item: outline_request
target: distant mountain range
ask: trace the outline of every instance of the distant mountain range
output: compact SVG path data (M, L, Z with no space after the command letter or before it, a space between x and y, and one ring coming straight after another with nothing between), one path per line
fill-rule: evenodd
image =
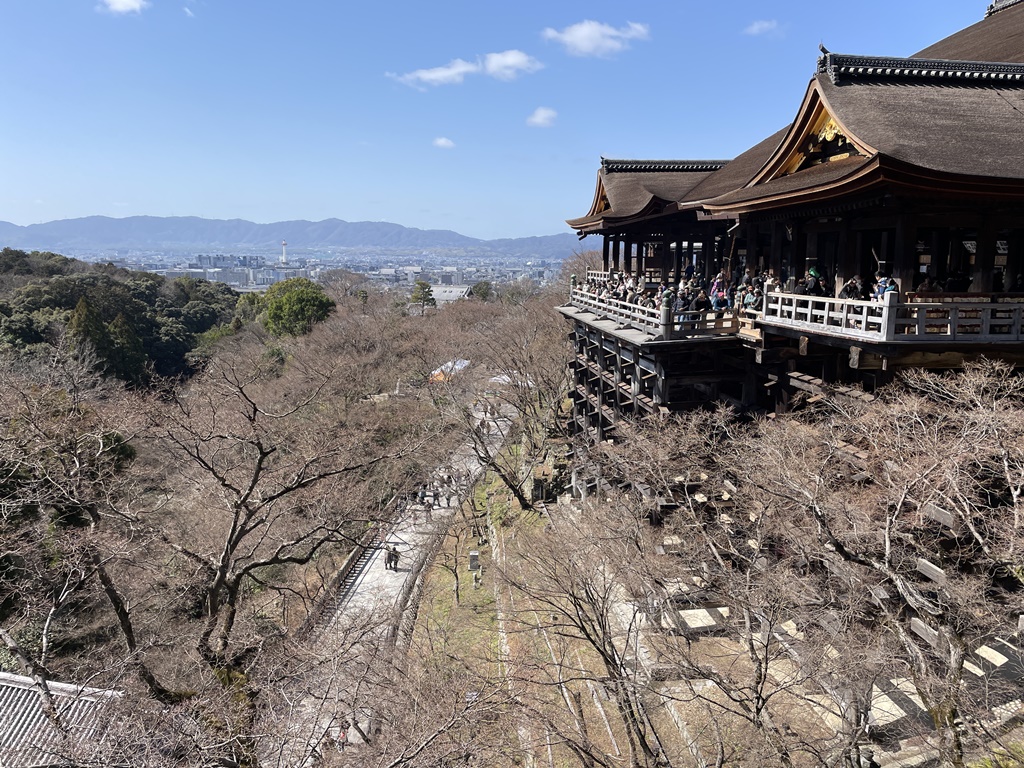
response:
M377 248L401 250L438 249L462 249L495 255L529 258L564 258L580 248L579 240L572 233L509 239L485 240L465 236L451 230L422 230L385 222L351 222L335 219L313 222L300 220L261 224L238 219L214 220L195 217L162 217L140 216L121 218L93 216L22 226L0 221L0 245L31 250L70 251L116 249L165 250L186 249L190 250L279 249L282 240L287 241L289 248Z

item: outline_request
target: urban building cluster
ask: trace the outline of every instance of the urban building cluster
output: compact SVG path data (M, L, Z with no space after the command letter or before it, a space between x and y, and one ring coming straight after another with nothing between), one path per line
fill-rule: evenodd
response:
M474 284L484 281L497 285L530 280L542 285L554 279L558 274L560 262L553 260L524 261L519 258L465 254L446 250L407 252L396 252L385 249L337 249L326 251L311 249L285 249L277 252L267 250L236 253L191 253L176 251L125 250L114 252L66 252L70 256L85 260L108 262L119 267L163 275L169 278L190 277L225 283L238 291L260 291L277 282L296 277L318 280L331 271L344 270L361 274L385 288L408 291L419 281L426 281L434 287L434 297L442 304L446 299L467 293Z

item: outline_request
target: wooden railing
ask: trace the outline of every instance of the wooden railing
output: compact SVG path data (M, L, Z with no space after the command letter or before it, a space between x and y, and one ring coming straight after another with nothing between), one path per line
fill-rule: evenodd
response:
M688 312L676 313L673 318L671 335L671 339L677 339L738 334L740 327L740 319L737 312L733 310L724 310L715 312Z
M616 271L606 271L592 270L588 269L586 273L586 279L602 282L608 281L613 275L617 278L623 274L622 270ZM662 279L662 274L660 269L644 270L645 280L648 288L655 287L661 283ZM631 275L635 276L639 272L632 272Z
M1024 343L1024 296L966 295L913 296L910 302L901 302L896 292L885 294L882 301L849 300L776 292L766 293L760 313L738 310L672 313L601 296L578 286L571 289L570 302L577 307L665 340L695 338L739 333L742 315L756 327L793 329L803 333L822 335L854 341L904 344L981 343ZM608 273L588 272L588 277L598 279Z
M731 310L700 312L689 312L673 313L667 309L645 307L612 298L602 298L597 293L589 292L581 288L572 288L569 300L574 307L588 310L599 316L616 321L624 326L659 336L664 340L673 340L721 335L736 334L739 329L739 317Z
M826 298L777 292L765 293L760 325L793 328L808 332L868 341L885 341L890 334L888 329L895 317L894 309L898 298L895 293L888 294L887 303Z
M883 302L845 300L775 292L766 294L760 325L770 327L788 328L845 339L889 343L934 344L956 342L1003 343L1024 341L1022 334L1022 303L982 303L972 297L968 300L936 301L900 303L896 293L885 294Z
M1009 304L944 303L915 303L900 305L895 324L893 341L932 342L1022 342L1022 306Z
M579 287L571 291L571 303L580 308L591 310L595 313L619 320L640 330L659 329L661 315L660 310L641 306L613 298L602 298L597 293L589 292Z

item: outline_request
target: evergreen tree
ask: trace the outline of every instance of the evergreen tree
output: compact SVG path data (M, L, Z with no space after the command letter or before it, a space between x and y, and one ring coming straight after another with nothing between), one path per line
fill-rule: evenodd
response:
M492 283L489 281L483 280L476 283L471 287L470 292L474 297L483 301L489 300L494 294Z
M335 302L327 296L322 287L306 278L292 278L271 286L266 292L264 300L266 310L265 325L270 332L276 335L301 335L309 332L314 324L327 318L335 309Z
M421 308L421 315L425 313L426 306L436 306L436 301L433 295L431 286L427 281L417 280L410 299L413 304L419 304Z
M144 380L147 357L143 349L142 343L138 335L123 314L119 314L108 327L110 342L110 348L107 359L112 373L122 380L133 383L139 383Z
M111 344L108 332L99 314L83 295L78 301L68 323L67 330L74 344L90 347L105 361L109 352Z

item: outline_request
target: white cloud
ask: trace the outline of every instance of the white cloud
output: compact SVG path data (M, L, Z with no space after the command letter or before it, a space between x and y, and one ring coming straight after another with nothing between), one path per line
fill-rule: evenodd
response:
M779 25L778 20L757 20L748 25L743 31L744 34L755 36L767 34L778 31Z
M139 13L150 4L147 0L102 0L102 7L108 11L116 14L135 13Z
M188 7L184 7L184 11L186 15L190 18L194 18L194 14L192 10Z
M456 59L443 66L417 70L401 75L396 75L389 73L389 76L405 84L419 88L449 84L457 84L462 83L466 75L480 72L481 64L466 61L461 59Z
M564 45L569 54L582 57L591 56L604 57L627 49L629 40L646 40L649 36L649 25L632 22L621 28L615 28L607 24L591 20L585 20L559 31L549 27L542 31L543 39L556 41Z
M416 70L405 74L385 73L390 77L402 83L421 90L431 87L453 84L461 84L468 75L484 74L493 78L506 81L515 79L519 74L535 72L543 67L542 63L521 51L509 50L498 53L488 53L474 62L456 58L444 66Z
M439 137L434 139L432 143L434 147L442 149L452 149L455 147L455 143L451 139L444 137Z
M554 122L557 115L556 110L546 107L538 107L526 120L527 125L534 127L550 127Z
M508 50L503 52L486 54L483 61L483 71L488 75L500 80L513 80L521 73L531 73L543 68L543 64L534 58L519 50Z

